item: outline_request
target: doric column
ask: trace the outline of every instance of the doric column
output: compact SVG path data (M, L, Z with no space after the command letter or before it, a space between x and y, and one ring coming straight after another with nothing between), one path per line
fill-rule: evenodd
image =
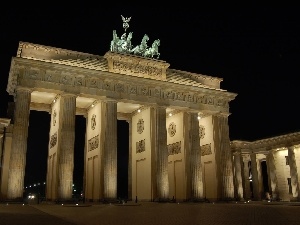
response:
M1 119L0 117L0 135L1 143L0 150L1 148L0 155L0 201L5 200L7 197L7 186L8 178L9 170L8 172L9 167L9 163L11 150L12 130L12 125L10 125L11 119Z
M274 156L274 152L272 150L268 152L267 159L267 168L269 183L270 184L272 200L277 200L278 198L278 188L276 172L275 161Z
M155 148L154 160L155 162L155 167L154 171L156 175L156 200L161 201L167 201L169 197L169 192L168 169L168 159L167 142L166 119L166 108L161 106L155 106L157 107L151 108L152 112L152 116L153 124L152 131L153 138L152 138Z
M132 122L131 120L127 120L127 121L129 125L129 147L128 164L128 200L132 200Z
M104 199L109 200L117 200L117 102L112 100L113 101L101 101L101 137L100 141L102 142L103 150L103 160L102 158L103 165L104 181L103 185L104 185L103 193Z
M292 190L292 194L293 198L292 201L298 201L300 200L299 191L299 184L297 168L297 164L295 154L295 150L294 146L289 146L288 149L288 155L290 170L291 182Z
M31 95L31 90L25 89L17 89L15 101L14 121L13 134L13 138L9 168L8 187L7 199L23 199L23 191L25 171L26 158L27 144L28 130L30 109Z
M257 168L256 153L251 153L251 164L252 180L252 188L254 200L260 200L259 186L258 173Z
M58 139L59 143L58 156L58 199L63 200L67 200L72 198L73 173L74 167L74 153L75 133L76 99L76 95L66 94L61 95L60 103L59 130Z
M233 176L232 155L230 145L229 135L228 118L228 114L219 114L213 116L213 130L215 143L217 163L219 164L218 169L218 173L220 177L220 182L221 184L218 189L221 195L221 200L230 200L234 199L234 191Z
M249 176L250 175L249 162L249 157L245 156L244 158L243 156L243 169L244 185L244 198L246 199L250 199L251 197L251 192Z
M239 152L235 152L234 155L234 159L235 177L235 184L237 192L237 196L238 200L243 200L243 190L242 173L242 166L241 164L242 160L241 153Z
M203 195L203 177L202 173L201 154L200 145L199 128L198 113L190 113L190 133L189 137L190 147L191 154L190 154L191 176L191 189L192 193L191 197L193 201L203 200L204 196Z

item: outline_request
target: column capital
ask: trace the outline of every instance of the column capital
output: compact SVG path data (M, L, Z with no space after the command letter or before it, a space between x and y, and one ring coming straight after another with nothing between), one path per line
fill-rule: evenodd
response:
M29 93L33 92L33 90L29 88L25 87L18 86L16 89L16 92L29 92Z
M215 115L215 116L223 118L227 118L232 114L230 113L224 112L220 112L216 114Z

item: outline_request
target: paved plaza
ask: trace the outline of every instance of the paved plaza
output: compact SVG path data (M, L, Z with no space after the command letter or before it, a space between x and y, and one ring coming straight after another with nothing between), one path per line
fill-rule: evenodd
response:
M257 202L243 203L239 202L221 203L162 203L144 202L146 203L133 204L129 203L125 204L99 204L95 205L81 204L77 205L73 204L63 205L42 203L44 204L0 204L0 225L36 225L40 224L47 225L145 225L241 225L300 225L300 204L294 203L279 203Z

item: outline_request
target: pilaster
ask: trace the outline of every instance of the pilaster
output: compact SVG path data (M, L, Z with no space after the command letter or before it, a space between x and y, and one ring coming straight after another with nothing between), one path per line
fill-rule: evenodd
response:
M7 199L23 199L23 192L25 171L27 144L28 130L30 109L31 95L31 90L27 89L20 88L16 90L14 120L13 135L12 139L13 139L11 151L10 162L9 167L8 186Z

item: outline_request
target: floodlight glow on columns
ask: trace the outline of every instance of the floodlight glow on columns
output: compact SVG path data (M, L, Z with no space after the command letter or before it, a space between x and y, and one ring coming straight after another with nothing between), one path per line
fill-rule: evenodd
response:
M169 113L170 118L172 115L172 113Z
M142 110L138 109L138 113L142 112L140 111Z
M197 117L199 121L201 118L199 115L198 117Z

